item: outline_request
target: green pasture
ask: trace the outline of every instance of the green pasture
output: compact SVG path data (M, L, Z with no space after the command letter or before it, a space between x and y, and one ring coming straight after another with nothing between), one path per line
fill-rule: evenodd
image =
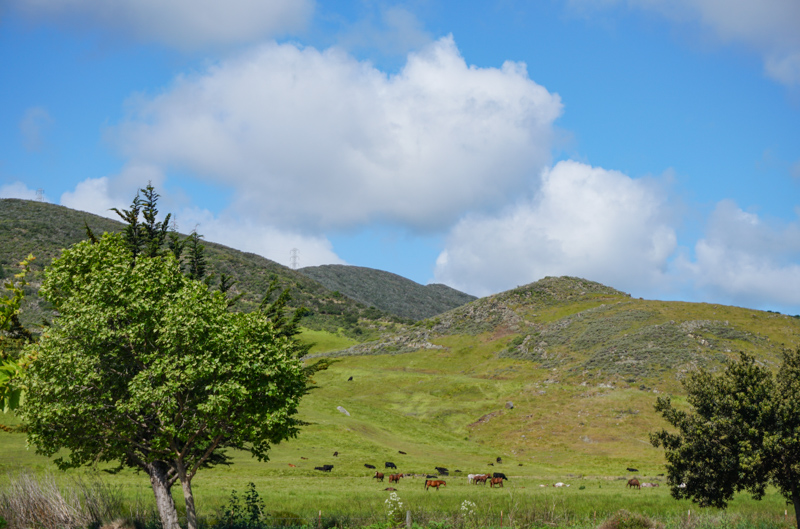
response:
M434 341L445 348L398 355L340 357L329 369L314 376L317 387L304 398L299 416L308 423L297 437L273 447L268 463L257 461L244 452L233 452L234 465L201 471L192 483L199 516L212 518L224 508L234 489L241 495L251 481L269 510L290 512L306 518L320 514L348 514L370 523L383 519L389 482L377 483L365 463L384 471L384 461L393 461L401 473L434 474L436 465L450 469L446 488L424 491L424 477L403 478L396 488L405 508L417 514L438 513L456 515L465 499L475 503L481 526L499 524L500 511L518 522L562 525L591 524L622 508L666 520L679 520L691 511L703 516L722 515L716 510L698 510L690 502L673 500L664 482L664 454L649 444L648 433L665 425L652 409L659 392L674 387L676 381L653 378L628 385L618 379L613 388L582 378L580 373L497 356L516 335L499 333L474 336L451 336ZM147 476L127 470L113 476L92 468L59 473L52 462L25 447L25 434L0 432L0 489L16 471L52 472L62 480L93 472L120 489L134 512L152 509L153 497ZM760 516L781 521L786 506L783 498L772 489L761 502L739 495L726 513L746 517ZM339 349L350 341L340 335L306 330L302 339L316 343L316 351ZM510 479L501 490L467 484L467 473L504 472ZM657 489L627 490L626 479L633 477L662 484ZM313 469L324 464L335 465L329 474ZM180 487L174 487L176 502L182 504ZM551 484L561 481L571 486L557 489ZM13 417L5 416L5 424L14 423ZM627 466L639 469L636 473L626 472ZM349 417L336 409L340 406L349 412Z

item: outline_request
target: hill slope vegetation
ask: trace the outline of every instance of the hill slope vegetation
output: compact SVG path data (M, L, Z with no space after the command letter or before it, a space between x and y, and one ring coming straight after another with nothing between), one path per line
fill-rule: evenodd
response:
M432 284L424 286L396 274L370 268L344 265L325 265L301 268L297 271L317 281L330 290L339 292L350 298L369 306L373 306L386 312L416 321L434 316L470 302L478 298L442 284Z

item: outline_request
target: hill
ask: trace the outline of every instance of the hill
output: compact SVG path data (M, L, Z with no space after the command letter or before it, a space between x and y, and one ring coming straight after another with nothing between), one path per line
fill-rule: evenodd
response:
M627 467L639 468L644 477L664 472L663 453L649 445L648 432L666 426L652 409L657 395L669 392L677 405L686 405L680 382L687 372L700 366L716 371L741 350L752 354L764 365L777 367L782 349L800 347L800 318L723 305L637 299L611 287L580 278L553 277L468 303L409 326L357 316L358 327L349 326L345 318L379 311L330 290L310 278L262 258L208 243L209 259L215 271L233 274L249 292L263 292L272 274L316 306L317 326L336 325L363 330L356 344L346 348L334 340L315 352L337 357L337 362L314 378L319 387L302 401L301 416L308 424L298 438L275 447L269 463L255 463L241 456L249 473L261 476L315 476L314 465L336 463L336 475L369 476L363 463L398 462L401 471L430 472L436 465L468 471L490 470L489 463L512 476L624 475ZM0 261L6 273L13 271L12 263L34 250L39 268L62 247L81 239L84 220L96 231L120 228L119 223L47 204L0 200ZM0 433L0 445L8 441L24 447L24 440ZM251 293L244 302L254 304L259 298ZM14 463L0 458L0 465Z
M293 297L291 307L305 306L310 314L302 321L305 327L343 333L355 339L376 335L379 327L399 321L396 317L328 290L318 282L275 262L252 253L242 252L216 243L203 241L209 270L218 279L223 272L233 277L236 283L232 289L233 293L245 293L235 308L248 312L258 306L272 281L276 279L280 288L290 288ZM96 234L121 231L124 227L122 223L95 215L48 203L15 199L0 199L0 277L5 277L17 272L15 265L32 252L36 258L32 267L32 285L27 289L22 318L26 324L38 323L44 318L49 319L52 313L46 302L36 295L43 270L62 250L86 238L86 225Z
M316 404L307 412L319 422L313 431L334 437L349 428L352 446L368 446L379 441L387 454L411 445L421 453L438 454L442 465L462 468L482 454L488 464L493 454L515 464L534 465L527 472L562 475L566 472L602 475L624 474L626 467L641 468L648 476L663 472L663 454L649 445L648 432L666 426L652 409L657 395L669 392L680 406L685 402L680 382L687 372L700 366L716 371L741 350L754 355L762 364L777 367L782 349L800 347L800 319L780 314L712 304L642 300L598 283L571 277L552 277L473 302L379 339L327 354L339 357L340 362L319 377L322 388L312 396ZM397 428L405 428L431 431L412 439ZM334 408L339 404L352 413L352 418L339 417ZM446 450L437 438L448 437ZM394 442L385 437L388 431L395 432Z
M330 290L339 292L346 296L369 306L373 306L386 312L416 321L434 316L473 301L476 297L459 291L442 284L432 284L424 286L396 274L370 268L344 265L324 265L320 266L302 268L297 271L317 281Z

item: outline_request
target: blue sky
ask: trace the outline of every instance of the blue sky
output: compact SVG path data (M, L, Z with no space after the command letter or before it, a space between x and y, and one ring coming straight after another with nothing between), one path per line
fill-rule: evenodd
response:
M441 282L475 295L487 295L553 275L575 275L607 284L638 297L722 303L799 314L800 306L800 5L796 0L721 3L716 0L607 0L340 2L301 0L160 0L8 0L0 4L0 197L34 198L40 188L49 202L108 216L110 207L127 207L136 191L151 181L162 195L162 211L172 211L182 232L196 228L206 238L289 265L291 248L298 248L300 266L343 263L392 271L421 283Z

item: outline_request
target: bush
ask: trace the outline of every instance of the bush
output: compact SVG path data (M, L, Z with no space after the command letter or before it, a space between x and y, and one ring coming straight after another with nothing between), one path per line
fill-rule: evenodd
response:
M655 521L643 515L632 513L624 509L619 511L607 519L601 524L600 529L663 529L663 524Z

